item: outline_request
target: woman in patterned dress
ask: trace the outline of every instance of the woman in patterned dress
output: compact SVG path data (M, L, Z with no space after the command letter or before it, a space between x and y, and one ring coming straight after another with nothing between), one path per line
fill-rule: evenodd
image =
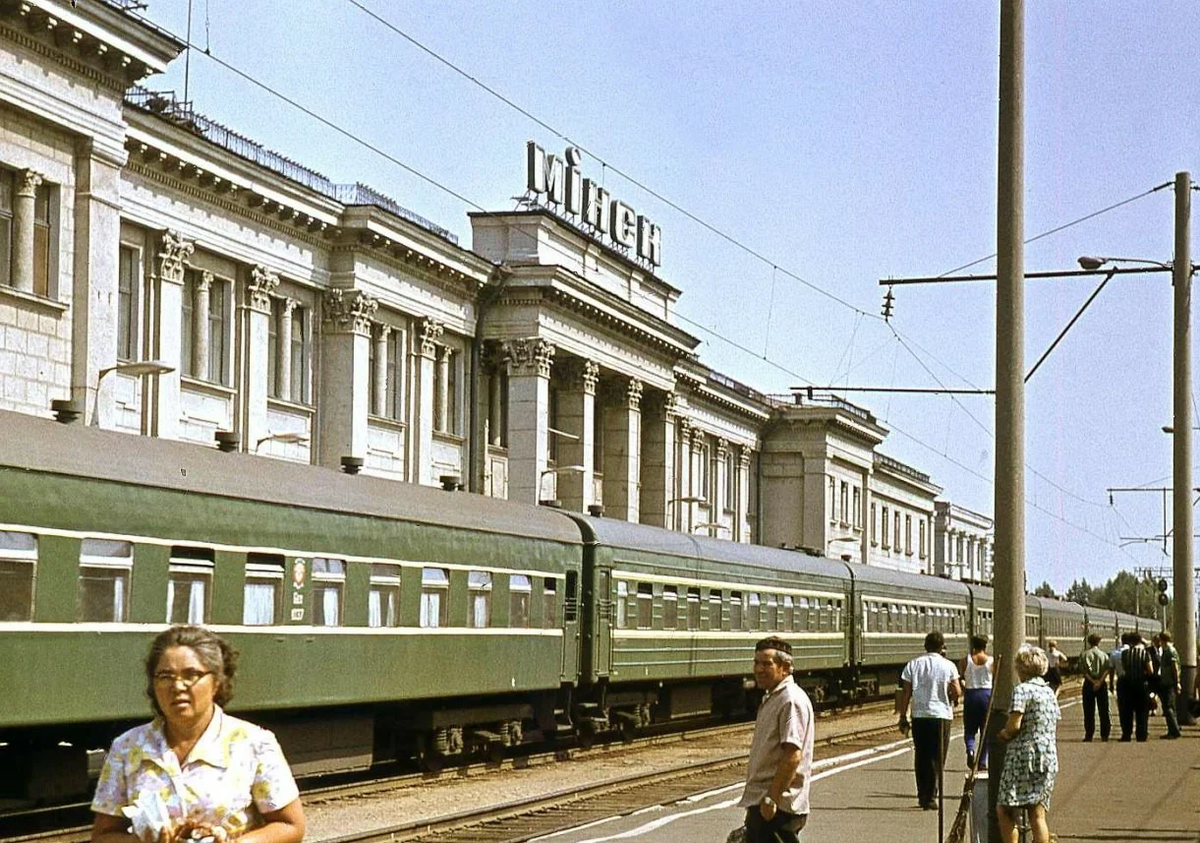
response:
M1002 839L1007 843L1018 843L1017 819L1021 810L1028 810L1034 843L1049 843L1050 839L1046 816L1058 766L1056 747L1057 723L1061 716L1055 693L1043 677L1048 668L1048 656L1039 648L1023 644L1016 653L1015 666L1020 683L1014 688L1008 721L997 737L1008 744L998 787L997 810Z
M146 661L147 693L156 716L152 722L127 731L115 740L103 767L92 804L95 815L91 843L182 843L210 839L210 843L300 843L306 826L296 784L273 733L226 714L221 707L231 698L237 652L214 633L196 626L174 626L155 637Z

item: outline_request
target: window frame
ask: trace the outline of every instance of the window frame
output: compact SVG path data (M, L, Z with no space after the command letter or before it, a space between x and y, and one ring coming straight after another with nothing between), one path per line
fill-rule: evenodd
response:
M345 625L344 607L347 575L347 563L344 559L322 556L313 556L311 562L313 599L312 616L312 625L324 627L339 627ZM336 617L333 623L329 623L325 613L323 593L330 590L336 594ZM332 568L333 565L339 566L340 571L331 570L319 571L320 567ZM319 565L319 562L327 563L323 566Z
M19 566L28 567L28 592L26 596L23 616L18 618L16 610L20 608L17 601L13 601L12 606L8 611L11 616L0 616L0 622L23 622L32 621L34 617L39 548L38 535L24 531L8 530L0 532L0 537L16 536L27 536L31 547L15 547L16 541L11 544L0 544L0 565L11 565L15 574ZM16 593L7 587L1 593L9 598ZM0 582L4 582L5 576L0 573Z
M81 540L78 562L78 583L76 613L76 621L83 623L127 623L129 618L133 562L133 544L129 540L88 537ZM89 595L88 583L94 581L120 583L120 589L114 588L112 594L112 617L99 618L86 616L93 595ZM118 571L123 573L106 578L97 574L85 575L85 569L95 572L108 571ZM128 551L125 555L94 552L106 547L113 550L120 548Z

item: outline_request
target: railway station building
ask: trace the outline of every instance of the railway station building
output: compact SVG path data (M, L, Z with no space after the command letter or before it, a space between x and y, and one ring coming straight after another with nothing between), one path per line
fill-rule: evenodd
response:
M868 410L830 395L768 396L702 364L697 339L678 326L673 313L683 291L661 277L661 234L653 222L585 177L575 151L547 152L531 141L526 150L525 202L515 211L470 213L471 244L362 182L337 183L201 115L188 103L140 86L179 56L184 44L127 12L125 0L0 0L0 408L114 429L428 485L457 484L474 493L566 508L736 541L786 546L910 572L986 579L988 518L945 502L928 475L879 451L889 432Z

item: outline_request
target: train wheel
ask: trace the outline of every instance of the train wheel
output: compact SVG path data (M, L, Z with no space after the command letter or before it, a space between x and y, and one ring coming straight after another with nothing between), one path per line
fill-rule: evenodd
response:
M596 739L596 732L595 725L590 721L585 720L580 723L577 732L577 739L579 747L586 750L593 747Z
M635 737L637 730L637 724L630 718L621 720L620 730L621 738L624 743L632 743Z

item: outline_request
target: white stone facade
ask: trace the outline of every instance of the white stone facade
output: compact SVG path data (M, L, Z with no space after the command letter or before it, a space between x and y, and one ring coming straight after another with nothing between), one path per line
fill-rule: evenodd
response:
M936 505L935 528L935 572L938 576L978 583L990 584L993 576L993 520L987 516L946 501L938 501Z
M472 247L362 184L337 184L208 120L167 96L131 86L174 60L184 46L105 1L28 0L0 6L0 330L0 407L38 415L67 410L100 427L369 473L419 484L460 483L470 491L529 502L556 501L566 508L736 541L782 544L905 570L929 571L933 553L933 486L928 477L876 452L888 433L866 410L838 399L773 400L697 361L698 340L674 324L679 291L644 260L598 240L572 220L533 204L517 212L471 213ZM882 508L902 524L903 543L875 540Z

